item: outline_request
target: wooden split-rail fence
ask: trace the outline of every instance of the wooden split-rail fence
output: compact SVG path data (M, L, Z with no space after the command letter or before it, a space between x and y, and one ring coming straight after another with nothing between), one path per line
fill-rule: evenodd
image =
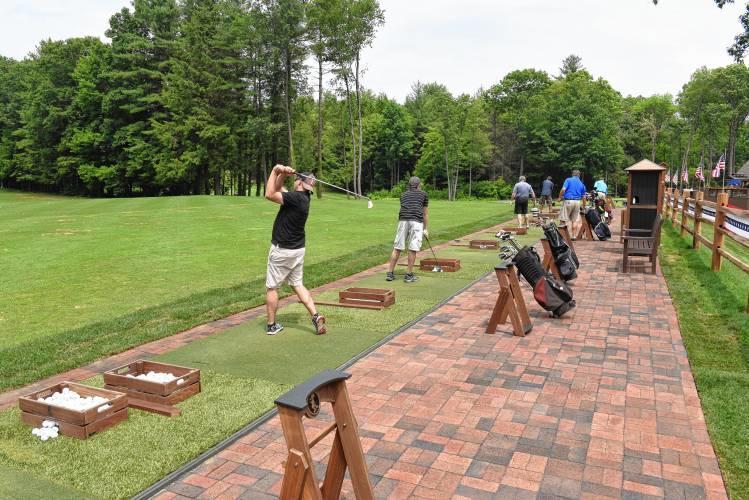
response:
M723 259L727 260L749 275L749 263L745 262L742 258L731 253L725 248L725 236L749 251L749 210L744 210L728 207L728 193L719 193L715 203L704 199L704 192L685 189L681 190L670 188L665 191L664 202L664 218L670 219L673 225L680 229L680 235L684 236L688 233L692 235L692 247L698 250L702 244L712 251L711 271L720 271ZM702 222L713 223L713 237L711 241L702 234ZM745 311L749 314L749 299Z

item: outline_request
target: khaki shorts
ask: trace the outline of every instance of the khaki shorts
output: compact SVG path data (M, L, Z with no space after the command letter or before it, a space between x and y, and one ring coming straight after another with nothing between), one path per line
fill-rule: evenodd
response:
M423 235L423 223L416 221L399 221L394 244L394 248L401 251L406 248L406 242L408 242L408 249L417 252L421 250L421 247Z
M276 289L287 283L291 286L297 286L302 284L305 248L295 249L284 249L272 244L269 252L267 265L266 288L271 289Z
M560 221L569 222L575 222L578 220L580 212L580 200L564 200L562 206L560 210Z

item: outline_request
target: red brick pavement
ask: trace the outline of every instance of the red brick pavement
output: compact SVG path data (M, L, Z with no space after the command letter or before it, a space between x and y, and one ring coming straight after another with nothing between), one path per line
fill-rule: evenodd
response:
M620 274L621 254L617 240L606 242L576 242L582 265L573 288L579 306L560 320L547 317L524 290L535 329L525 338L512 337L508 324L493 335L482 334L498 293L495 276L489 276L354 365L349 383L372 482L377 498L728 498L708 434L671 300L663 277L639 272ZM277 417L161 491L157 498L270 498L279 495L286 449ZM332 444L330 435L313 450L315 460L325 460ZM311 435L331 419L328 413L309 423ZM352 498L349 482L344 483L344 497Z

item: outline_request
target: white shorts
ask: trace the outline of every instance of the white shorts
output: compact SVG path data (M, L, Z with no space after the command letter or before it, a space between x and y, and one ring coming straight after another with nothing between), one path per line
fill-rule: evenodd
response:
M394 244L394 248L401 251L406 248L406 242L408 242L408 249L417 252L421 250L421 247L423 235L423 223L416 221L399 221Z
M267 265L266 288L271 289L278 289L286 282L291 286L297 286L302 284L305 248L295 249L284 249L272 244L269 252Z
M560 212L560 221L569 222L574 222L578 220L580 212L580 208L581 204L580 200L564 200Z

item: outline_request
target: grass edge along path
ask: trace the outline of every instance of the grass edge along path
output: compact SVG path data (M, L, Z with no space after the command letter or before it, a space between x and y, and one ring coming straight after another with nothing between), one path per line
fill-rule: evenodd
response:
M139 310L120 317L91 324L64 332L54 337L38 339L16 346L0 350L0 391L16 388L62 372L151 341L166 337L204 323L261 305L265 298L265 276L237 286L210 290L168 303ZM343 257L317 263L305 268L305 285L311 289L384 263L392 248L392 243L388 242L358 250ZM510 217L512 206L498 205L498 215L432 232L432 243L444 242L505 221ZM287 288L283 296L290 295Z
M711 438L731 499L749 499L749 385L749 316L743 312L749 287L749 281L744 273L727 261L720 272L710 271L710 251L704 247L698 251L691 248L691 242L679 236L678 229L668 223L663 225L662 238L661 267L678 315L679 325Z

